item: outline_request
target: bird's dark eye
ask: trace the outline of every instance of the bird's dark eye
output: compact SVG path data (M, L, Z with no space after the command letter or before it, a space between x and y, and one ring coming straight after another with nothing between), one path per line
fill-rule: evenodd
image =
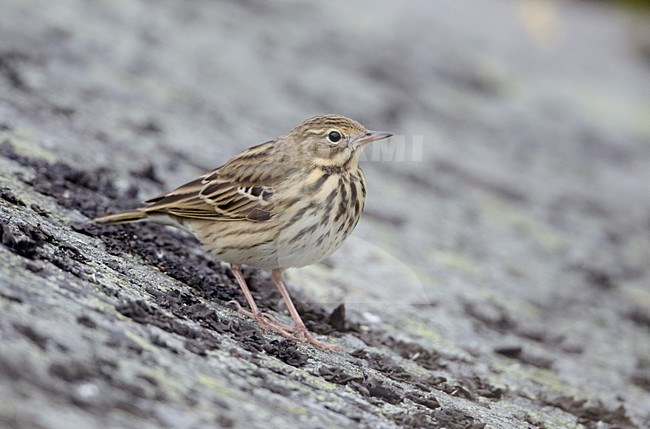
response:
M342 137L340 133L336 131L330 131L327 137L330 142L335 143L336 143L341 140Z

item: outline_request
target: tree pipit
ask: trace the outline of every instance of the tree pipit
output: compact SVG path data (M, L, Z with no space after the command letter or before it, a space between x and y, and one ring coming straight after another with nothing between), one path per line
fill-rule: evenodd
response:
M337 348L320 341L310 334L298 313L282 280L283 271L291 267L302 267L322 260L338 249L356 226L364 207L366 190L364 174L359 167L359 158L363 147L369 143L390 137L392 133L370 131L356 121L337 115L324 115L307 119L286 135L243 151L223 165L172 191L148 200L149 205L130 211L97 218L97 222L120 223L146 220L173 221L196 236L209 254L228 263L250 307L250 312L238 306L239 312L253 318L260 325L288 338L307 342L326 349ZM242 274L242 263L270 271L295 325L290 326L259 310Z

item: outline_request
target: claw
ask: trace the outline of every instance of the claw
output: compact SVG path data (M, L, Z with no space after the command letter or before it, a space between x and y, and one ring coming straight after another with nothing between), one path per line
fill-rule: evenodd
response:
M254 319L261 327L269 329L287 338L297 341L309 343L326 350L340 350L339 346L328 344L320 341L311 335L305 326L293 304L282 281L282 269L273 270L272 274L274 281L280 292L286 304L295 326L291 326L281 322L274 317L259 310L247 286L239 265L231 265L232 270L241 288L252 311L244 309L238 302L233 300L229 302L235 304L239 313Z
M337 351L341 350L341 346L326 343L319 340L312 336L307 329L303 327L302 329L298 329L298 340L312 344L323 349L329 350L333 350Z

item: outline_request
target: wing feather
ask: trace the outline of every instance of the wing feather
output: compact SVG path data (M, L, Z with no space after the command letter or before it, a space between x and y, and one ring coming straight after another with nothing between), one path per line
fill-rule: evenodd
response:
M272 216L274 187L283 177L279 169L270 167L269 163L260 162L260 158L271 148L274 142L273 141L245 150L223 166L204 174L198 178L170 192L162 194L147 201L150 205L144 209L147 213L166 214L184 218L219 220L247 220L255 222L268 220Z

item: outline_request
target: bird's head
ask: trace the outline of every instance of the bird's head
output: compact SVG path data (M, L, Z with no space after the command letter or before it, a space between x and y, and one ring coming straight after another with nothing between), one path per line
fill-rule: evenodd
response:
M298 151L305 160L315 165L349 168L356 168L361 150L369 143L387 138L394 134L388 132L370 131L358 122L340 115L322 115L310 118L304 121L284 137L292 145L293 149Z

